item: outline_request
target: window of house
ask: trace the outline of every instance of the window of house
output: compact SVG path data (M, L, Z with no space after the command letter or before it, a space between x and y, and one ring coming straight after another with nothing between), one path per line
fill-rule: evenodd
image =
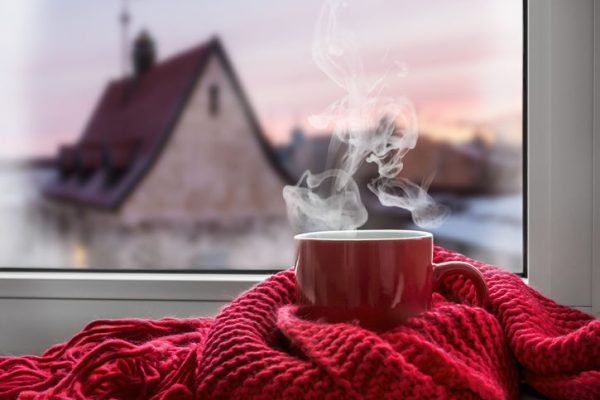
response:
M216 85L212 85L209 90L209 112L211 116L217 116L219 112L219 87Z
M246 2L184 2L172 8L166 0L132 3L130 25L117 29L121 9L113 2L80 3L45 0L33 3L16 2L18 20L0 20L15 39L0 43L9 67L1 76L0 104L8 111L0 121L0 131L4 133L0 167L0 268L75 268L89 270L275 270L289 267L293 261L293 232L287 219L282 190L285 184L295 184L305 170L320 172L332 165L329 148L333 127L323 119L348 95L314 57L315 29L323 2L310 1L294 4L272 1ZM401 177L426 187L429 196L448 210L447 217L435 226L418 227L407 210L384 206L367 190L360 192L370 216L364 228L424 229L432 231L438 244L518 273L524 273L524 101L524 4L523 0L379 1L352 2L340 10L338 22L346 28L360 62L358 84L378 84L367 96L408 100L416 112L418 141L404 156ZM59 153L60 149L100 142L116 147L132 141L143 144L126 157L127 166L117 184L105 184L111 172L92 155L88 157L94 172L85 181L63 178L90 172ZM220 87L208 85L208 118L219 114L218 122L205 125L206 110L197 110L193 91L216 77L232 90L233 102L226 115L220 104ZM362 188L372 172L367 164L354 176ZM145 70L135 71L135 54L145 55ZM151 57L142 49L133 48L137 42L159 50ZM345 62L343 49L327 49ZM65 15L87 24L64 24ZM142 27L148 28L143 40L135 41ZM73 41L85 29L86 42Z

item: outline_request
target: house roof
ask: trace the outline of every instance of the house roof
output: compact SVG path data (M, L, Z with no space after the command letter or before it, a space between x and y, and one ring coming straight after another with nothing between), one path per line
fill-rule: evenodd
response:
M63 146L59 152L57 165L62 174L45 188L45 194L54 199L77 203L82 205L111 209L119 208L158 160L189 100L198 81L202 75L209 59L214 55L220 59L241 102L256 139L269 163L285 182L291 182L289 175L279 163L275 153L262 130L220 41L215 38L201 45L179 54L155 65L139 77L127 77L109 83L79 141L73 145ZM72 167L76 160L76 168Z

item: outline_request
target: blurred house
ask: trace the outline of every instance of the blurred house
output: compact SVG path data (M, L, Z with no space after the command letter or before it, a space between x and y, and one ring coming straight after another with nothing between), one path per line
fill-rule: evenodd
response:
M154 42L147 33L142 33L135 41L132 53L133 75L109 82L79 141L61 148L57 157L56 177L44 188L45 195L66 210L75 210L101 218L107 216L130 225L160 221L180 222L193 221L236 221L246 219L285 218L285 209L281 192L284 184L289 180L261 128L222 45L216 38L161 62L157 62Z
M450 193L469 196L478 195L492 195L521 192L522 186L522 157L520 148L496 142L489 142L476 133L470 141L457 144L436 140L426 135L420 135L419 139L415 148L408 152L403 160L404 167L400 175L418 183L433 177L430 187L431 191Z
M485 191L485 175L487 159L486 152L484 148L471 152L466 151L463 147L444 142L440 142L425 135L421 135L414 149L408 152L403 159L403 169L399 175L416 183L420 183L432 177L430 188L433 191L438 191L458 193L480 193Z
M521 173L522 163L519 149L497 144L490 144L477 135L468 143L458 144L436 140L427 135L421 134L415 147L403 157L403 168L399 176L420 184L432 178L429 189L433 192L442 192L467 195L517 192L521 189ZM289 144L280 147L278 152L282 161L292 176L299 177L307 168L314 172L319 172L333 167L343 154L345 146L342 142L335 150L330 145L331 135L309 136L297 127L292 131L292 139ZM365 187L367 182L377 174L376 165L365 163L355 174L360 187Z

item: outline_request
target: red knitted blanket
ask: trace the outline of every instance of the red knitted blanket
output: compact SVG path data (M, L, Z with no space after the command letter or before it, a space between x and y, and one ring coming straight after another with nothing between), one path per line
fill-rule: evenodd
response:
M291 270L278 273L242 295L225 308L213 319L184 319L97 321L90 324L66 343L52 347L41 356L0 357L0 399L128 399L257 398L368 399L517 398L520 379L552 399L600 399L600 321L579 311L558 305L522 283L518 276L436 247L434 261L465 260L481 268L490 290L489 310L453 303L452 298L468 304L476 299L472 285L461 276L449 278L435 295L433 309L386 333L376 334L352 324L329 324L305 321L296 316L294 275Z

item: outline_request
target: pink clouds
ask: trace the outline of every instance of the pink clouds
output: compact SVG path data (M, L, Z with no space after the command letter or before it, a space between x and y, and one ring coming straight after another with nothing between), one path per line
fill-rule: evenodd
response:
M395 95L407 95L415 102L423 128L436 131L437 135L459 140L479 124L487 124L493 129L495 120L508 114L518 119L521 111L521 16L522 0L433 0L425 2L402 0L391 2L377 0L372 2L353 1L350 5L356 9L349 19L359 28L359 41L371 62L366 67L367 74L378 75L396 61L405 62L409 67L408 77L392 82L386 90ZM313 28L321 2L314 0L285 5L268 0L255 0L250 11L242 0L222 3L183 1L176 8L168 6L167 0L133 3L134 32L141 26L149 27L157 38L160 56L167 55L192 46L217 32L222 38L263 125L273 141L284 141L294 124L305 124L307 116L320 112L342 92L312 64L310 50ZM21 155L50 154L61 141L75 137L80 133L107 81L118 73L120 47L116 20L119 9L111 2L100 2L83 7L76 2L59 10L48 0L44 0L38 16L35 47L31 49L34 57L27 62L19 79L24 81L22 92L7 95L24 97L23 113L28 119L29 150L10 143L7 152ZM456 134L457 121L471 121L472 127L463 126L460 134ZM10 122L0 121L0 130L10 126ZM519 138L520 130L515 126L513 136Z

